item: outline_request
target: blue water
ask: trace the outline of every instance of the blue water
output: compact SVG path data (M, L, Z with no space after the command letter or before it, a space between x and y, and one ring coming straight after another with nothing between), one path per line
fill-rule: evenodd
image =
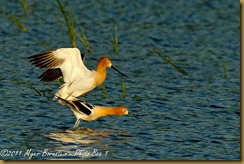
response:
M74 16L90 43L92 50L89 54L84 46L77 38L77 45L81 51L86 53L85 63L90 69L95 69L96 63L102 56L109 56L117 67L130 78L122 79L115 71L108 69L105 83L108 95L105 99L101 86L90 92L82 99L92 104L108 106L125 105L129 110L129 115L121 117L115 116L105 117L92 122L82 122L77 130L72 129L75 122L75 118L69 108L51 99L58 88L57 82L51 83L43 83L37 78L44 70L32 66L25 57L51 49L56 49L62 47L73 47L66 32L65 22L57 6L56 1L27 1L28 10L26 15L20 1L12 1L2 0L1 4L0 45L1 52L0 59L0 106L1 111L0 120L0 159L7 160L26 160L30 159L39 160L61 159L90 160L235 160L240 160L240 6L239 1L226 0L218 1L190 0L186 1L176 0L107 1L60 1L68 12L72 8ZM118 27L119 53L114 53L113 42L115 23ZM5 15L15 16L29 31L25 32ZM164 60L162 56L167 56L176 65L185 71L188 75L184 75ZM126 97L122 97L121 79L126 83ZM155 49L160 50L161 56L156 53Z

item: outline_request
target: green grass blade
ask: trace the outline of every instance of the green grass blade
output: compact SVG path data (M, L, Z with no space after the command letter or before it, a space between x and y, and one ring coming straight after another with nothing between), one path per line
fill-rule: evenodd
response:
M174 63L174 61L172 61L170 57L164 54L165 53L158 49L153 49L153 52L157 53L163 60L172 66L174 67L172 68L174 68L178 71L184 75L188 75L188 73L181 67Z
M107 98L108 97L106 89L104 82L101 86L104 94L104 97Z
M76 25L77 25L81 34L80 36L77 32L76 34L86 48L89 53L91 50L90 44L89 43L84 33L83 32L82 28L81 28L77 22L76 20Z
M28 6L26 2L26 0L21 0L21 2L26 14L28 13Z
M115 31L114 42L113 40L114 44L114 50L115 54L118 54L119 50L118 36L118 26L119 25L115 24Z
M18 18L12 15L8 15L6 14L7 17L15 24L23 31L26 32L28 32L28 30L22 22L20 22Z
M228 65L224 64L224 79L227 79L227 66Z
M124 81L122 81L122 85L123 97L124 99L126 96L126 85Z
M64 12L64 8L59 1L60 0L57 0L58 5L59 9L61 12L65 20L66 24L68 28L70 27L69 24L68 18L65 11Z
M31 88L34 89L38 95L38 96L42 96L42 94L34 87Z
M77 34L78 38L79 38L86 48L89 53L91 50L91 48L88 41L87 41L86 37L83 33L80 35Z
M76 39L75 34L76 34L75 30L75 26L73 25L75 25L75 21L73 13L72 6L70 6L70 16L69 17L71 21L69 24L69 31L72 44L74 47L77 47L76 43Z
M59 1L60 0L57 0L58 5L59 9L63 16L66 23L66 25L68 29L68 34L72 44L75 47L77 47L75 37L75 33L74 22L74 18L72 10L72 7L70 7L70 16L69 14L71 21L70 23L67 15L65 11L63 6L62 5Z
M51 51L51 48L44 42L40 42L38 43L48 51Z
M66 27L65 23L60 20L58 15L54 15L54 16L60 25L63 30L65 31L68 36L69 36L69 33L66 29Z

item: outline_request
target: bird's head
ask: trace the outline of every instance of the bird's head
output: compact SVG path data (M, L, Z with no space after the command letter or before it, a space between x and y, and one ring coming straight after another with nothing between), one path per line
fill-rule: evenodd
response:
M102 57L98 62L98 65L100 65L105 68L110 68L112 66L112 62L110 58L106 57Z
M128 109L124 106L119 106L115 108L114 107L114 111L116 115L127 115L128 113Z
M101 69L112 68L116 71L122 75L126 77L129 77L127 76L121 72L116 68L113 66L112 67L112 62L110 58L106 57L102 57L98 62L98 66L97 64L98 69Z

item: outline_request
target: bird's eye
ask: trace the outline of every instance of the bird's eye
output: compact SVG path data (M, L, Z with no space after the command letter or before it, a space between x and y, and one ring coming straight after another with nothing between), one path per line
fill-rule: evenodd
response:
M123 112L126 112L126 109L123 109Z

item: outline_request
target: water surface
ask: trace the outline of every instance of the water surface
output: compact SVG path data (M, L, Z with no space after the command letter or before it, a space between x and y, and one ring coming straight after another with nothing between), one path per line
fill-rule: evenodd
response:
M231 0L215 1L194 0L182 1L159 1L155 0L147 1L94 1L61 1L67 11L72 7L75 18L81 27L91 46L92 50L89 54L82 43L77 40L78 46L81 51L86 53L85 63L89 68L94 69L99 58L105 55L110 57L115 65L130 78L124 79L127 93L124 99L121 87L121 78L114 70L107 70L108 76L105 82L108 97L104 98L101 86L89 93L82 99L92 104L108 106L113 105L125 105L129 110L129 115L121 117L112 116L102 118L92 122L82 122L77 130L72 129L75 119L70 109L51 99L58 88L58 83L42 83L37 77L44 71L34 67L27 61L26 57L48 50L41 43L45 43L50 49L56 49L62 47L73 47L65 30L63 18L55 2L41 1L28 1L28 14L24 15L24 9L19 1L0 1L2 12L0 30L0 46L1 50L0 61L0 105L1 113L0 118L1 124L0 138L1 160L26 160L30 159L41 160L59 159L118 160L240 160L240 4ZM177 65L186 71L188 75L183 75L166 62L155 52L155 48L160 50L162 54L166 55ZM119 54L114 54L113 41L115 24L118 24ZM29 31L24 32L4 14L8 13L17 17Z

